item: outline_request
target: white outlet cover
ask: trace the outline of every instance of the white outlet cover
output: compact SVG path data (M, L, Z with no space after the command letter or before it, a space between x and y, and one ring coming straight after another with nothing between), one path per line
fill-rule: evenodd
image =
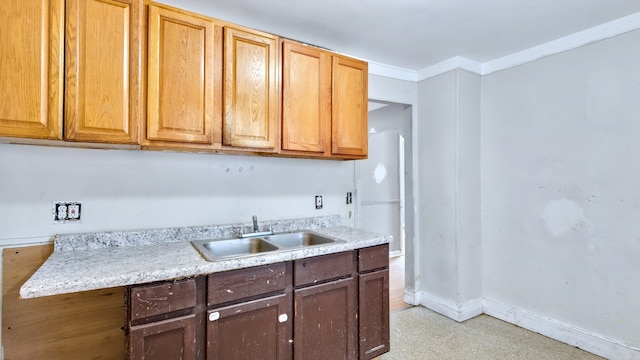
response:
M54 224L77 223L82 223L82 202L78 201L54 201L52 204L52 210L53 222Z

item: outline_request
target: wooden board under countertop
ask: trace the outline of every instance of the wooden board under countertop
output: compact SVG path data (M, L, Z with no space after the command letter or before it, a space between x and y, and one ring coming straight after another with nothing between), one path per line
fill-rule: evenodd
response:
M124 310L124 288L115 288L30 299L19 299L19 288L41 265L53 251L52 244L19 248L3 249L2 345L4 349L4 360L33 359L61 360L80 359L125 359L125 340L123 328L125 323Z

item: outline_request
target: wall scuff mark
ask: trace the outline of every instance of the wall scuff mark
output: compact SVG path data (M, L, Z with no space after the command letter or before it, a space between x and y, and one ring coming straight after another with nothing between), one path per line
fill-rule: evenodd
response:
M574 230L579 230L586 221L584 214L584 210L573 202L565 198L561 198L547 204L541 214L542 219L545 221L547 229L551 236L558 237L573 229Z

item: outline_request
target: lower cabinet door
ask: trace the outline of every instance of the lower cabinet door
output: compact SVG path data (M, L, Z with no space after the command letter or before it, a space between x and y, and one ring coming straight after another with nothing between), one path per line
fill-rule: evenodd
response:
M210 310L207 313L207 360L242 360L249 359L272 360L290 360L292 355L291 342L292 337L291 296L282 294L274 296Z
M357 334L358 328L356 283L353 277L345 279L333 281L327 283L294 290L295 327L294 332L294 358L298 360L307 359L311 360L326 359L337 360L344 359L351 360L357 358Z
M389 270L387 269L359 275L359 359L366 360L374 358L389 351L390 341L389 314Z
M192 315L136 326L131 328L129 343L129 360L165 360L169 359L176 360L196 360L196 337L195 333L196 325L196 317L193 313Z

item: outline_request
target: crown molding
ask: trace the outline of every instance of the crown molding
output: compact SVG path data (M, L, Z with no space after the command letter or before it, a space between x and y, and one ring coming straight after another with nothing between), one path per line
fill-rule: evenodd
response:
M416 71L385 64L375 62L371 61L368 61L368 70L369 74L381 76L399 80L409 81L413 82L417 82L418 80Z
M482 64L466 58L460 56L456 56L441 62L418 71L417 70L418 77L417 75L418 81L420 81L457 69L463 69L473 73L480 74L482 69Z
M482 66L482 75L486 75L530 62L546 57L574 49L579 47L610 38L635 30L640 29L640 12L634 14L566 36L556 40L546 43L512 54L486 62Z
M634 14L563 37L559 39L483 63L476 62L461 56L456 56L417 71L369 61L369 74L377 75L405 81L418 82L457 69L462 69L480 75L486 75L570 50L592 43L617 36L628 32L640 29L640 12Z

